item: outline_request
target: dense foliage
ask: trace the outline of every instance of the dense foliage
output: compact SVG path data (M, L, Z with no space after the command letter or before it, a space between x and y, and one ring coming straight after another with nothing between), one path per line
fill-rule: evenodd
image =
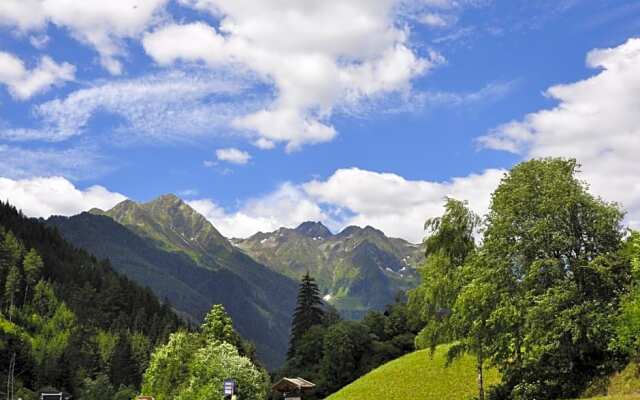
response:
M248 400L260 400L266 398L269 388L269 376L246 355L240 338L233 328L231 320L222 306L216 304L207 315L199 332L191 332L182 331L172 334L167 344L157 347L152 356L149 365L144 375L143 394L151 395L158 400L207 400L221 397L224 379L232 378L237 382L240 398Z
M633 362L640 366L640 232L633 232L627 242L626 248L632 265L632 282L629 292L622 297L619 313L617 316L615 329L617 334L612 344L612 348L624 352L632 357Z
M169 305L159 303L150 291L142 288L113 272L107 262L97 260L88 254L72 247L55 232L38 221L26 218L10 205L0 203L0 324L0 382L9 382L8 374L16 377L13 392L25 399L33 398L41 387L52 386L67 391L77 397L114 399L126 397L137 388L153 347L162 342L182 324ZM15 356L14 374L9 374L10 360ZM88 395L101 386L101 398Z
M449 254L428 254L425 270L435 274L435 279L424 282L411 296L425 320L426 341L431 347L443 339L455 341L449 351L450 359L468 351L477 355L480 384L483 361L487 360L501 370L502 382L491 390L491 398L520 399L549 399L577 397L588 386L620 367L637 337L633 322L637 317L637 296L624 294L630 289L631 273L629 252L623 244L625 232L622 226L623 213L616 204L610 204L589 194L586 184L577 179L578 166L574 160L556 159L541 159L520 163L506 175L493 195L489 213L486 217L482 246L473 252L468 233L473 223L452 231L454 235L443 241L439 237L446 233L446 224L438 225L426 243L448 243L461 256L456 260ZM452 307L444 319L435 313L443 300ZM457 214L451 200L447 204L445 216L437 221L446 221ZM443 330L447 334L443 338L436 335ZM479 396L483 396L481 384Z
M425 240L425 251L426 259L424 265L420 270L422 277L422 282L419 287L411 291L409 304L412 312L419 316L424 326L416 339L418 348L430 348L434 350L436 346L451 339L450 317L454 303L459 293L461 284L460 275L461 268L467 259L475 250L474 234L480 222L480 218L468 209L465 203L448 197L445 206L444 216L430 219L426 222L425 227L431 234Z
M461 354L470 352L476 354L476 366L478 377L478 398L484 400L484 385L482 339L477 333L471 331L479 326L468 326L453 310L463 297L461 293L464 283L464 265L474 256L476 248L474 236L481 222L480 218L467 208L466 203L447 197L444 216L430 219L426 222L425 227L430 234L425 240L425 263L421 270L422 282L419 287L411 291L409 305L412 312L419 316L424 326L416 338L416 348L429 348L433 353L437 345L455 340L454 344L447 350L449 362Z
M292 343L287 362L277 376L302 377L313 382L318 386L309 398L321 398L338 390L379 365L408 353L414 349L413 342L418 329L417 320L412 320L401 295L396 299L396 303L388 306L384 312L370 311L361 322L341 320L336 310L322 304L317 296L317 290L311 277L305 276L301 283L297 316L310 314L303 318L294 318L294 325L292 329Z

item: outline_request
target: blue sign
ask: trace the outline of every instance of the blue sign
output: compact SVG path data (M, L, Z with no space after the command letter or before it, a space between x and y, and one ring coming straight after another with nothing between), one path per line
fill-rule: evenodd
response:
M224 381L223 386L223 392L225 396L230 396L236 394L237 386L236 381L231 379L228 379Z

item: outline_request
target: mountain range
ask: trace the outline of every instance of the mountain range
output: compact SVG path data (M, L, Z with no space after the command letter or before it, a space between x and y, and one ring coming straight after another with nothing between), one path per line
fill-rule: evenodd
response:
M288 344L291 317L295 304L297 285L295 281L263 266L232 245L204 218L176 196L167 195L141 205L127 200L107 211L97 210L71 217L52 217L47 222L58 229L67 240L101 258L109 258L114 268L139 283L150 287L159 297L168 299L176 310L190 320L199 322L213 304L224 304L240 334L256 344L258 356L270 368L276 368L283 362Z
M298 279L307 271L316 278L325 300L333 305L347 318L359 319L369 309L380 309L393 302L399 291L404 291L417 285L418 276L416 268L422 261L424 252L421 245L416 245L401 239L387 237L382 231L369 226L365 227L349 226L337 234L333 234L326 226L319 222L306 222L294 229L282 228L272 233L258 233L247 239L234 239L233 243L258 261L287 276Z
M148 286L161 298L168 300L177 312L187 320L198 323L213 304L223 304L232 317L239 333L256 344L258 357L272 370L283 363L288 344L290 325L297 292L297 280L308 270L317 280L326 302L332 304L347 318L359 318L370 309L379 309L392 302L397 292L416 286L418 278L415 267L422 261L422 246L387 237L376 228L349 226L336 235L319 222L306 222L294 229L282 228L272 233L258 233L249 238L228 240L205 218L175 195L165 195L146 203L137 203L127 199L109 210L96 209L70 217L50 217L46 223L55 227L69 241L101 258L109 258L114 269L140 284Z

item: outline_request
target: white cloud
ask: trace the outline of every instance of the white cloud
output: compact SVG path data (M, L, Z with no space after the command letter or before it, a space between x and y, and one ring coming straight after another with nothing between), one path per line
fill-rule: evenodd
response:
M25 100L37 94L48 90L51 86L58 85L66 81L74 80L75 74L75 67L68 63L58 64L49 57L42 57L37 67L28 70L20 59L9 53L0 51L0 83L7 85L9 91L13 97L21 100Z
M350 116L354 116L362 118L370 118L373 114L378 115L382 113L390 114L412 112L426 112L435 110L442 107L466 107L481 106L493 103L502 99L511 93L518 86L518 80L500 82L492 82L475 91L465 92L427 91L416 92L406 95L387 96L383 98L371 98L356 105L340 108L338 111Z
M479 139L480 144L484 147L521 154L526 158L549 156L575 157L582 165L582 176L591 185L592 191L603 198L621 203L628 211L628 221L632 226L640 227L640 165L637 158L640 153L640 64L640 39L632 39L615 48L590 51L587 57L587 66L601 70L597 74L587 79L568 84L553 86L547 92L547 96L558 101L557 107L529 114L519 121L513 121L499 127Z
M218 34L214 28L202 22L195 22L187 25L170 25L158 30L153 33L148 33L144 35L143 44L145 51L158 63L162 65L168 65L173 63L178 60L187 61L195 61L204 60L213 65L219 64L226 59L223 48L224 44L224 39ZM186 42L184 38L190 38Z
M43 30L49 22L66 29L78 40L94 47L99 54L101 63L111 74L119 74L123 71L120 59L125 53L123 39L136 38L151 25L162 17L162 9L168 0L136 0L135 2L123 0L106 1L102 0L1 0L0 5L0 24L15 26L22 31Z
M101 186L92 186L84 190L78 188L66 179L61 177L40 177L20 180L16 180L0 177L0 200L10 202L28 216L45 218L54 215L63 215L68 216L77 214L95 207L108 210L118 203L126 199L123 194L111 192Z
M287 183L266 196L252 199L241 204L237 211L228 212L210 199L197 200L188 203L206 217L225 235L235 237L247 237L259 231L267 232L283 227L294 227L305 221L318 219L334 230L339 230L349 225L370 225L381 229L390 236L401 237L413 242L420 242L424 236L423 225L427 218L442 215L445 196L469 201L470 207L482 215L488 210L491 192L496 188L505 171L488 170L481 174L458 178L445 182L412 181L394 174L373 172L354 168L338 170L326 180L315 180L299 185Z
M162 141L185 140L195 137L218 134L222 134L236 116L258 107L250 96L239 97L252 83L245 77L241 78L224 71L202 71L195 69L188 72L175 70L132 79L119 79L75 91L65 98L48 101L35 108L35 115L40 119L41 127L34 129L0 129L0 138L16 141L23 140L36 140L61 141L84 133L93 115L99 112L109 113L122 118L121 125L114 128L115 133L120 135L119 142L149 138ZM224 99L215 97L224 95Z
M225 148L216 150L216 156L218 160L240 165L245 165L251 160L251 156L248 152L242 151L236 148Z
M18 28L22 31L43 28L46 23L46 16L42 6L42 0L4 0L0 2L0 24L16 26Z
M228 237L247 237L259 231L268 232L273 231L281 227L295 227L301 222L309 220L320 220L327 221L331 219L329 215L322 210L320 206L310 199L300 187L287 183L281 186L275 191L263 197L251 199L243 203L238 211L232 213L228 213L213 201L209 199L191 201L187 203L211 221L222 234Z
M42 35L34 35L30 36L29 40L32 45L33 46L37 49L43 50L48 44L50 40L49 36L45 34L40 34Z
M179 0L183 5L210 12L221 21L218 30L201 22L180 25L171 24L145 35L143 42L145 49L159 64L168 65L177 61L201 61L215 68L222 63L235 65L255 72L266 82L273 85L276 97L273 103L262 109L236 119L233 125L254 135L256 144L264 148L278 142L286 144L289 152L307 144L331 141L338 134L329 121L335 107L344 103L357 102L370 96L402 91L411 91L411 81L442 62L442 57L433 51L426 56L419 56L410 46L408 29L398 20L396 0L372 1L368 0L308 2L288 0L267 0L258 2L247 0Z
M440 14L436 13L427 13L418 18L421 23L433 28L443 28L449 26L450 22L446 17Z
M338 170L325 181L312 181L303 185L305 192L320 203L346 210L352 215L342 222L346 225L370 225L382 230L388 235L399 237L415 242L421 241L424 235L423 226L427 218L441 215L443 211L444 198L449 197L469 201L470 208L482 215L488 211L490 196L505 172L501 170L487 170L481 174L473 174L465 177L455 178L445 182L419 181L412 181L395 174L374 172L353 168Z

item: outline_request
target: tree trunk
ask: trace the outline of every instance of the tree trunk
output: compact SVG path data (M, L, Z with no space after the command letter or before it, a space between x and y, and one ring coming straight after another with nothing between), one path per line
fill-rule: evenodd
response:
M483 365L483 357L482 346L480 346L478 350L477 357L477 373L478 395L478 400L484 400L485 396L484 395L484 388Z

